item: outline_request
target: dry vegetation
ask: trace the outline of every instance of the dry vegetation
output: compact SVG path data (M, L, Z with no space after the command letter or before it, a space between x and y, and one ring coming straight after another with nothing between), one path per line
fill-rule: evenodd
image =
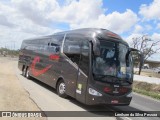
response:
M138 93L144 94L145 95L150 96L157 99L160 99L160 84L152 84L144 82L142 82L134 81L133 86L133 90Z

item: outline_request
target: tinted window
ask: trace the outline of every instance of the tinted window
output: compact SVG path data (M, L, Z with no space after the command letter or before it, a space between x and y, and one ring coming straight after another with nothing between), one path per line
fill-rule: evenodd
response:
M39 39L39 45L44 45L48 46L49 41L50 43L51 38L42 38L44 39Z
M51 40L49 46L49 51L55 53L59 53L60 51L60 50L64 36L65 35L54 35Z
M88 75L89 63L89 42L84 40L82 42L81 53L81 57L79 67L86 75Z
M64 41L64 46L63 50L64 54L68 57L74 62L78 65L79 63L80 55L81 41L79 38L72 36L67 36L65 42Z
M51 40L51 43L53 43L61 46L62 44L62 40L63 42L64 35L54 35Z
M36 45L37 46L37 50L43 52L48 50L48 45L50 41L50 38L46 38L42 39L39 39L39 43L38 46Z

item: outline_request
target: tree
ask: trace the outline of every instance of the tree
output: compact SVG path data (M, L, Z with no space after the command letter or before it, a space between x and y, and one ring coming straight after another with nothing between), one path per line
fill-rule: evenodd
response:
M144 60L145 62L148 58L156 53L159 53L160 52L160 48L158 44L160 43L160 40L154 40L150 39L147 35L144 35L140 37L136 37L132 38L132 42L131 47L132 47L139 50L143 53L144 56Z

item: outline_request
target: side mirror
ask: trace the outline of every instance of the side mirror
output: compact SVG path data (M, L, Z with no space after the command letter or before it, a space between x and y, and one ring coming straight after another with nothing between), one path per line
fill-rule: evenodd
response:
M130 48L130 49L127 55L128 55L133 51L137 52L137 54L138 54L140 58L139 71L139 75L140 75L142 68L142 67L144 63L144 57L142 52L136 49L132 48Z

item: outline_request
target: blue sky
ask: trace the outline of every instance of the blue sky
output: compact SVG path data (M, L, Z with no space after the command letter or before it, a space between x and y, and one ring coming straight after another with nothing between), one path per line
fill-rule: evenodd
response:
M130 9L137 13L139 12L139 7L143 4L149 4L154 0L119 0L121 1L115 0L103 0L103 4L104 2L103 6L104 8L108 8L108 12L112 12L116 11L123 12L127 9Z
M111 13L117 11L121 13L125 12L127 8L128 9L129 9L133 11L141 18L143 17L140 15L139 14L140 6L143 4L147 4L148 6L151 2L152 3L153 0L135 0L137 1L133 0L121 0L120 2L117 0L103 0L103 8L107 8L106 12L105 12L106 14ZM153 26L154 26L153 21L142 21L144 22L139 21L139 24L143 26L143 25L148 24L152 25ZM128 32L121 34L126 37L130 34L131 34L132 31L128 31ZM152 31L148 31L149 34L154 32Z
M15 41L16 45L15 49L19 49L22 41L24 39L33 37L46 35L55 33L55 32L73 29L91 27L103 28L108 29L118 34L124 38L130 45L132 42L132 37L139 37L145 34L150 38L155 41L160 40L160 0L99 0L0 0L0 47L6 46L9 48L13 49L12 44L10 44L10 41ZM156 57L150 58L153 59L160 60L160 55L157 53Z

